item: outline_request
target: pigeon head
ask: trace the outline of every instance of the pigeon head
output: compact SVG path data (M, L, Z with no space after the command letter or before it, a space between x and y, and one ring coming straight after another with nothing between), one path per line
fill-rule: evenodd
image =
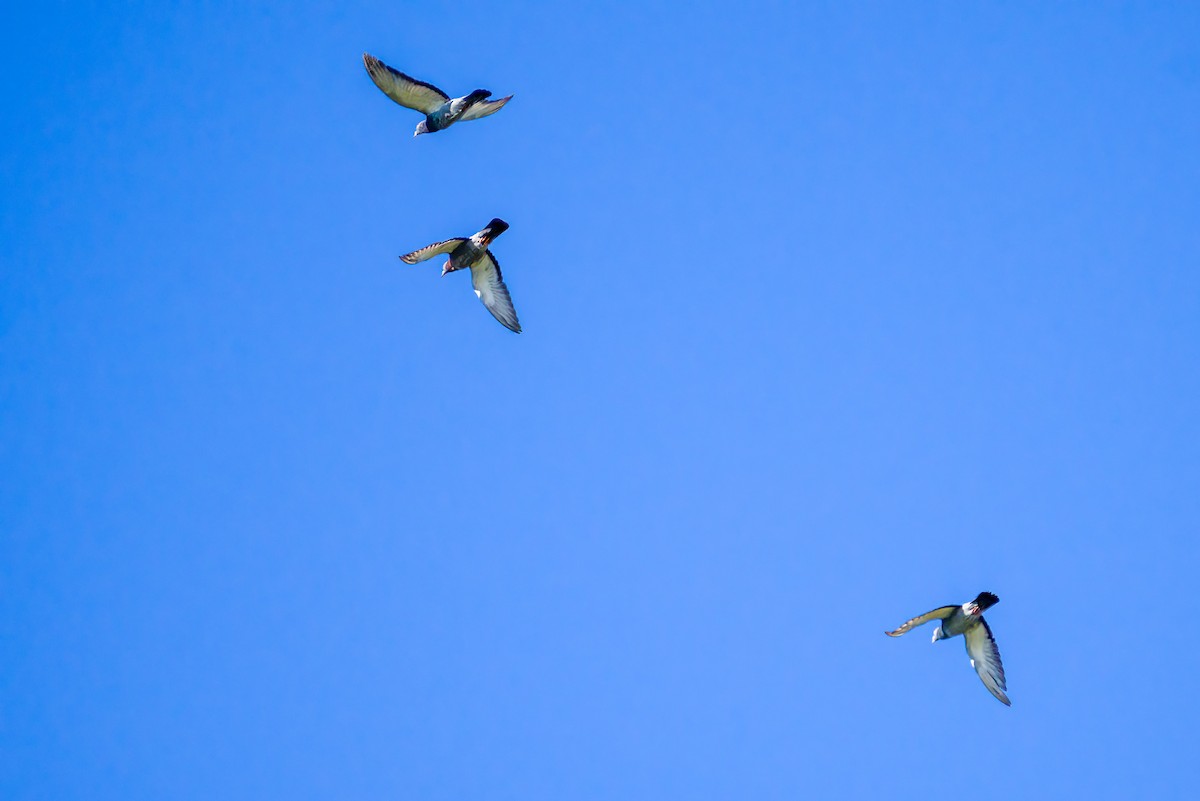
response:
M416 127L414 134L414 137L419 136L417 135L425 134L430 132L428 128L426 120L422 120Z

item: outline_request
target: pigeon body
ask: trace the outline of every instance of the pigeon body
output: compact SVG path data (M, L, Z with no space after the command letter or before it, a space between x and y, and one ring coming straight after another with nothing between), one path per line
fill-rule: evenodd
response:
M498 262L488 248L494 239L509 228L509 224L496 217L482 230L468 238L454 238L432 244L399 258L406 263L415 264L439 255L445 255L449 257L442 270L442 275L466 268L470 269L474 291L488 310L502 325L517 333L522 331L506 285L503 280Z
M445 92L430 84L418 80L390 67L371 55L363 53L363 60L366 70L377 87L398 104L425 114L425 118L417 125L414 136L443 130L460 121L477 119L495 113L511 99L512 95L496 100L487 100L492 95L488 90L477 89L462 97L450 98Z
M916 627L935 619L943 621L933 633L933 642L960 635L964 636L966 649L972 665L987 689L999 700L1006 705L1012 705L1005 692L1006 682L999 651L989 627L981 613L998 602L998 597L989 592L982 592L973 600L958 606L953 605L941 607L909 620L894 631L885 632L888 636L897 637Z

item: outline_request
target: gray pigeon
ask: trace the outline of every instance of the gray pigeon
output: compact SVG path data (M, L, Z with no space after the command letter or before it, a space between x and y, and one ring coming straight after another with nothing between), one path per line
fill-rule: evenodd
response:
M363 60L366 70L378 88L399 105L424 113L427 117L417 125L414 136L443 130L460 121L473 120L493 114L506 104L512 95L496 100L488 100L492 93L486 90L478 89L463 97L452 99L438 88L413 78L392 68L369 54L363 53Z
M944 606L909 620L894 631L885 632L888 636L897 637L918 626L935 619L944 620L933 633L932 642L962 634L971 663L987 689L999 700L1010 707L1011 703L1005 693L1006 687L1005 675L998 649L989 626L982 616L982 612L999 602L998 597L990 592L981 592L974 600L961 605Z
M492 315L504 326L518 334L522 331L507 288L502 278L499 264L489 249L490 243L510 226L502 220L496 217L482 230L468 238L455 238L435 243L400 257L406 263L415 264L439 255L448 255L449 259L443 267L442 275L465 268L470 268L474 291Z

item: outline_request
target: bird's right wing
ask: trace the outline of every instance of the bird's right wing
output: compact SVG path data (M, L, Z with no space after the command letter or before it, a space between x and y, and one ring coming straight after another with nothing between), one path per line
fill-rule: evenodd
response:
M450 253L461 243L467 240L463 238L453 238L441 242L437 242L400 257L401 260L409 264L415 264L429 259L435 256Z
M950 617L960 607L955 605L938 608L917 617L912 618L893 631L885 632L888 636L897 637L902 635L910 630L934 619L945 619Z
M518 334L522 331L507 288L502 278L499 265L489 250L470 268L474 290L489 312L504 326Z
M966 648L972 664L985 686L995 697L1007 706L1012 704L1005 693L1006 687L1005 675L998 648L988 625L981 617L979 624L968 629L964 635Z
M402 106L428 114L436 110L449 100L448 96L438 88L413 78L390 67L374 57L364 53L363 60L367 72L378 88L394 101Z
M511 95L497 100L486 100L477 102L468 108L461 117L461 121L473 120L490 115L496 112L508 102L514 96Z

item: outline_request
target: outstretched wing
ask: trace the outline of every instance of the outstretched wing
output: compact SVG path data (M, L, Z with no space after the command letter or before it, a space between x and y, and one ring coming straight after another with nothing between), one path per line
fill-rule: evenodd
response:
M972 664L987 689L999 700L1007 706L1012 705L1005 693L1006 687L1005 675L998 648L988 624L981 617L980 624L969 629L964 634L966 649Z
M459 119L463 121L476 119L490 115L496 112L508 102L514 95L512 95L496 100L486 100L477 102L468 108Z
M482 258L471 267L472 282L475 292L488 310L503 325L518 334L522 331L507 288L503 281L499 265L489 250Z
M369 54L363 53L363 60L366 70L377 87L398 104L428 115L448 101L449 97L439 89L427 83L415 79L390 67Z
M435 256L450 253L461 243L467 240L463 238L454 238L435 243L422 248L405 255L400 256L401 260L409 264L415 264L429 259Z
M885 632L888 636L897 637L902 635L910 630L934 619L945 619L950 617L960 606L952 605L938 608L917 617L912 618L893 631Z

